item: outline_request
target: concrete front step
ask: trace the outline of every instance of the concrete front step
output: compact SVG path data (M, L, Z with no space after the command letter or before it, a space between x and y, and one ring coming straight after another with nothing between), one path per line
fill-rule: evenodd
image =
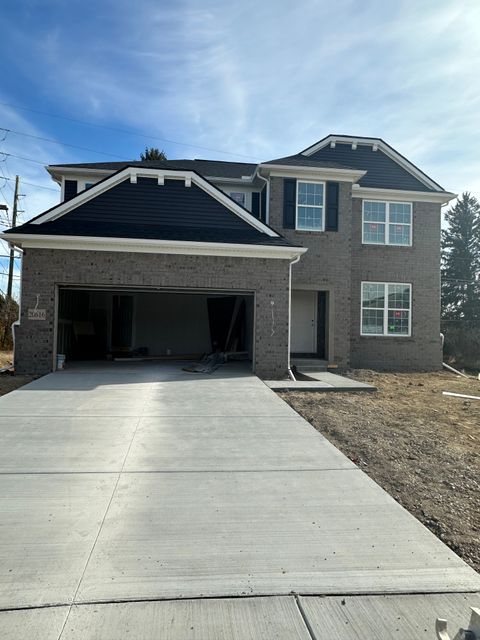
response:
M328 371L328 362L322 359L308 358L292 358L291 363L292 369L300 372L307 371Z

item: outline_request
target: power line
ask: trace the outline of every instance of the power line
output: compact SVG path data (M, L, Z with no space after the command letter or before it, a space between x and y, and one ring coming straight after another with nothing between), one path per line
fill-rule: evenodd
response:
M57 194L59 190L52 187L44 186L46 185L41 185L24 181L22 181L22 185L27 185L31 186L50 190L55 191ZM12 178L4 177L0 179L9 180L15 180Z
M23 160L31 162L42 165L43 166L50 164L48 163L36 160L32 158L20 156L15 154L7 153L9 152L0 151L0 154L6 157L12 157Z
M259 159L253 156L242 154L229 152L200 145L194 145L187 143L177 141L170 139L121 128L112 127L91 122L77 119L71 117L54 114L17 105L15 105L0 101L0 104L12 108L19 109L53 118L60 119L92 127L99 128L125 134L152 140L156 140L167 143L192 148L202 149L208 151L233 156L247 158L251 160L259 161Z
M42 141L56 144L86 151L97 154L116 158L124 161L124 158L115 154L100 151L89 148L83 147L69 143L56 140L22 132L17 131L2 127L0 127L0 130L17 135L23 136L35 139Z

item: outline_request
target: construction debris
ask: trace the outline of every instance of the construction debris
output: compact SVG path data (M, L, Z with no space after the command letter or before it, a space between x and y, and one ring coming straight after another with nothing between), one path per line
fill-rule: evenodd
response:
M6 374L13 375L14 373L14 369L13 365L7 365L7 366L0 369L0 375L2 374Z
M216 352L211 354L205 355L201 361L182 368L183 371L195 373L205 373L209 374L213 373L216 369L226 362L226 355L222 352Z
M451 639L447 629L447 620L438 618L435 627L438 640L480 640L480 608L471 607L471 617L468 629L460 629L456 635Z
M456 374L465 378L470 379L470 376L469 376L462 372L445 363L442 363L443 367L448 370Z
M480 396L477 396L462 394L452 392L442 391L443 395L456 397L465 399L480 400Z

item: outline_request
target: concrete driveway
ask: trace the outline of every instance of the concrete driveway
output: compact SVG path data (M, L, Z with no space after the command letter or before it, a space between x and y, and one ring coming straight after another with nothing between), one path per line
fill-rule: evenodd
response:
M8 631L1 638L45 639L136 638L208 639L219 638L323 638L321 618L328 599L310 596L340 595L372 598L371 594L448 593L443 603L455 617L479 598L460 594L480 590L479 576L327 441L257 378L238 367L224 367L210 377L184 373L178 364L116 363L78 367L46 376L0 399L0 624ZM391 603L392 621L399 603L398 598ZM424 596L426 605L440 596Z

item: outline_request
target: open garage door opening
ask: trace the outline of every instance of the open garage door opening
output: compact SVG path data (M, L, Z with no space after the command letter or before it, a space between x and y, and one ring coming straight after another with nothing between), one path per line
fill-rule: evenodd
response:
M66 360L169 359L200 360L205 354L218 353L227 353L229 358L253 361L254 337L254 294L236 292L112 290L60 288L58 300L57 331L57 353L65 356Z

